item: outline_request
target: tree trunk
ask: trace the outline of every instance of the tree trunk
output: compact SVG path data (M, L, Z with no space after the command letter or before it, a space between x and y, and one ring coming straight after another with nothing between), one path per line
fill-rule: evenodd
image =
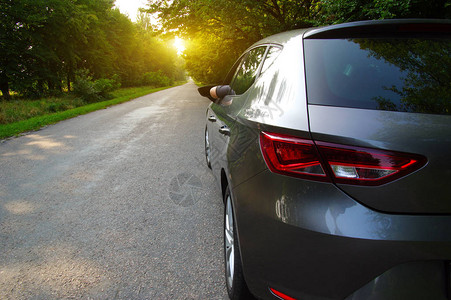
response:
M9 100L11 99L9 91L9 84L7 80L8 79L4 77L6 76L2 76L0 79L0 89L3 95L3 98L7 100Z
M71 83L69 73L67 76L67 89L70 94L71 91Z
M55 84L53 80L48 80L47 83L48 89L50 93L53 93L55 90Z
M44 81L41 79L40 78L37 82L37 88L38 94L33 96L39 97L43 97L44 93Z
M71 63L68 67L67 72L67 87L69 94L71 91L71 80L72 80L74 76L73 75L73 69Z

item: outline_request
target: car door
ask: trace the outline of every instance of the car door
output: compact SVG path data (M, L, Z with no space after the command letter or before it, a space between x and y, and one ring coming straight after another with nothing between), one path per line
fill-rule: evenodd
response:
M234 75L226 79L224 83L230 85L233 92L222 99L220 103L212 103L207 111L207 128L209 136L211 142L210 146L211 160L211 166L215 176L220 176L220 173L223 168L227 171L227 148L231 136L234 132L234 125L237 115L248 97L247 91L252 85L257 77L260 70L261 63L267 50L267 46L259 46L248 51L239 59L229 74Z

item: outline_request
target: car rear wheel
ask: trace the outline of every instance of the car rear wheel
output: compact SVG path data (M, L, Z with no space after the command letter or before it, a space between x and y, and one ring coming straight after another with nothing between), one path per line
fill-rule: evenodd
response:
M227 188L225 195L224 224L224 243L225 265L225 275L228 294L231 300L240 299L251 299L253 298L250 293L245 282L242 269L239 246L234 218L232 203L229 188Z
M205 153L207 165L211 170L211 153L209 137L208 130L206 126L205 131Z

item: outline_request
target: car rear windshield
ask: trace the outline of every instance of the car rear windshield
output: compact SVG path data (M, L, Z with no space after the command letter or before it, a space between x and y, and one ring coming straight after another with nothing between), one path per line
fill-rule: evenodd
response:
M307 89L308 103L312 104L370 109L438 114L451 114L451 43L449 38L374 38L336 39L304 39Z

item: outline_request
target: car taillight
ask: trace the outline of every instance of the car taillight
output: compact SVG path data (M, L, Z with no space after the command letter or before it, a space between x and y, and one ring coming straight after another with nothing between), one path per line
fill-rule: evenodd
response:
M311 140L301 139L294 137L270 133L262 132L260 136L260 145L267 165L272 172L304 178L320 180L321 181L329 181L320 161L320 157L315 145Z
M285 135L263 132L260 136L261 149L267 165L272 172L319 181L333 181L337 183L374 186L381 185L402 177L424 166L427 160L421 155L366 148L313 141Z

